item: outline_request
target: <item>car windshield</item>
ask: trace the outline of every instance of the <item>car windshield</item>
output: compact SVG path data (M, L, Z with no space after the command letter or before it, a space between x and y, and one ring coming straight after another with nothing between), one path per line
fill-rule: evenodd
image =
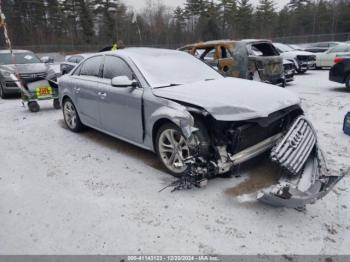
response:
M295 50L291 47L287 45L283 44L275 43L277 44L274 44L276 48L282 52L288 52L293 51Z
M188 84L208 80L223 78L223 76L206 64L193 56L185 52L177 51L160 50L154 51L155 50L146 52L138 51L134 52L132 58L152 88Z
M14 53L14 60L10 53L4 53L0 54L0 64L5 65L17 63L15 64L28 64L41 63L40 59L33 53L29 52L22 52L20 53Z

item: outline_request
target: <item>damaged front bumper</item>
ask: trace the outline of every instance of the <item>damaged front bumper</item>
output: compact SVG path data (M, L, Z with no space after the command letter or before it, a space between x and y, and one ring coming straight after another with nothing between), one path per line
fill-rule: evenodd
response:
M337 176L333 176L328 173L330 171L321 168L321 164L319 159L314 154L311 155L306 164L302 173L296 176L288 175L283 175L280 179L277 185L271 186L270 188L266 189L259 193L257 199L262 202L277 207L302 208L308 204L312 204L326 196L339 181L343 178L345 174Z
M264 189L258 193L257 200L276 207L284 207L302 209L308 204L312 204L326 196L332 190L336 184L344 178L349 172L335 174L331 174L327 166L325 158L322 151L319 147L316 132L311 123L303 116L299 116L290 127L286 133L279 133L237 153L233 154L228 153L226 146L217 147L218 159L215 161L209 161L200 156L199 151L195 156L184 162L188 165L188 173L183 180L195 181L193 185L198 186L203 181L231 171L235 170L235 167L266 152L271 151L270 160L276 164L280 173L279 180L277 184ZM199 144L197 140L193 138L189 148L197 148ZM181 185L176 188L188 188L187 183L186 186Z
M278 184L264 190L258 195L258 200L276 207L301 208L308 204L312 204L327 195L332 189L346 174L334 175L330 174L323 154L317 142L316 132L311 124L304 116L300 116L295 122L290 130L285 136L274 148L271 153L271 159L281 167L281 177Z
M279 166L280 174L280 178L277 184L263 190L258 195L258 200L273 206L279 207L298 208L304 208L306 204L311 204L327 195L332 189L346 174L331 174L328 168L323 154L318 145L316 133L312 125L303 115L296 119L294 123L286 134L280 133L240 152L233 155L228 154L224 148L219 148L220 159L217 164L217 174L222 174L230 171L233 167L245 162L267 151L271 150L270 159Z

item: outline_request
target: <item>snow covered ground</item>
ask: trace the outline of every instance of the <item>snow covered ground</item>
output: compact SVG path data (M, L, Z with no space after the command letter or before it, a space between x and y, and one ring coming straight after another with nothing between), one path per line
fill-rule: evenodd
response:
M174 180L164 172L153 154L93 130L89 130L81 134L75 134L67 130L62 119L62 113L53 109L50 102L42 103L42 112L31 115L18 99L0 100L0 254L209 254L350 254L350 177L346 178L323 200L309 206L305 212L298 212L294 210L273 208L254 201L253 192L269 184L273 179L267 165L259 165L259 161L241 170L239 178L212 180L205 189L172 193L168 190L158 192ZM342 85L328 81L328 71L313 71L300 77L287 88L303 97L303 105L318 130L321 143L326 152L332 169L337 170L350 166L350 138L342 133L342 124L345 113L350 110L350 93Z

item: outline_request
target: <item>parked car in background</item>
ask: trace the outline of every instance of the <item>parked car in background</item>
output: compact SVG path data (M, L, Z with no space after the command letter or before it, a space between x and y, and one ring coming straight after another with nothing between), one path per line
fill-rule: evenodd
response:
M318 68L327 67L332 67L334 64L335 58L339 56L341 57L342 56L350 55L350 44L341 44L331 48L325 52L323 53L318 53L316 57L316 65Z
M316 66L316 56L314 53L303 51L297 50L288 45L279 43L274 43L274 45L284 59L291 61L294 65L296 71L301 74L305 73L306 71L310 69L314 69Z
M222 75L227 76L259 81L283 86L285 84L283 64L283 60L271 42L267 40L244 40L240 41L228 40L220 40L218 41L211 41L188 45L178 49L179 50L187 52L195 56L209 65L220 71Z
M289 91L270 85L229 77L225 78L214 69L192 56L183 52L170 50L143 48L130 48L118 51L96 54L85 60L69 74L62 77L59 83L60 95L65 123L70 130L78 132L86 125L151 151L156 152L161 162L168 171L177 176L188 175L188 168L203 179L208 179L232 171L234 167L266 152L271 152L271 161L275 162L281 180L276 185L264 190L259 195L259 200L277 206L300 208L325 196L343 176L336 175L331 176L326 168L322 153L318 146L316 133L309 121L304 117L299 98Z
M305 45L304 47L304 51L308 51L314 53L321 53L326 51L331 48L336 46L337 45L341 44L341 42L317 42L319 43L314 43Z
M60 65L61 75L67 74L78 64L86 58L87 58L93 54L91 53L85 53L83 54L79 54L67 56L65 57L65 61Z
M329 77L331 81L337 82L343 84L345 83L346 87L350 89L350 54L349 56L339 57L335 58L334 65L330 70L330 72Z
M294 81L295 71L294 63L288 60L283 59L284 74L286 82L290 82Z
M304 47L301 45L291 44L287 45L289 46L296 50L303 51L304 51Z
M55 72L50 66L39 59L33 52L26 50L13 50L14 54L13 58L9 50L0 50L0 97L5 98L9 95L16 94L20 94L20 89L17 84L18 80L16 74L18 73L21 80L23 84L34 82L44 79L55 81L57 81L57 77ZM44 61L48 61L45 58Z

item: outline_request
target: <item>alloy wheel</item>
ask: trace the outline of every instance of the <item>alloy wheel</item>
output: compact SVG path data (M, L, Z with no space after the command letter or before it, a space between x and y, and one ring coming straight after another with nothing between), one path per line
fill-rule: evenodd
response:
M161 134L159 138L159 143L158 147L160 156L165 166L171 171L176 174L180 174L186 171L186 167L185 161L190 155L190 150L184 137L179 131L172 129L165 129Z
M71 101L66 101L64 105L64 115L65 121L67 125L70 129L75 129L77 126L77 113L75 108Z

